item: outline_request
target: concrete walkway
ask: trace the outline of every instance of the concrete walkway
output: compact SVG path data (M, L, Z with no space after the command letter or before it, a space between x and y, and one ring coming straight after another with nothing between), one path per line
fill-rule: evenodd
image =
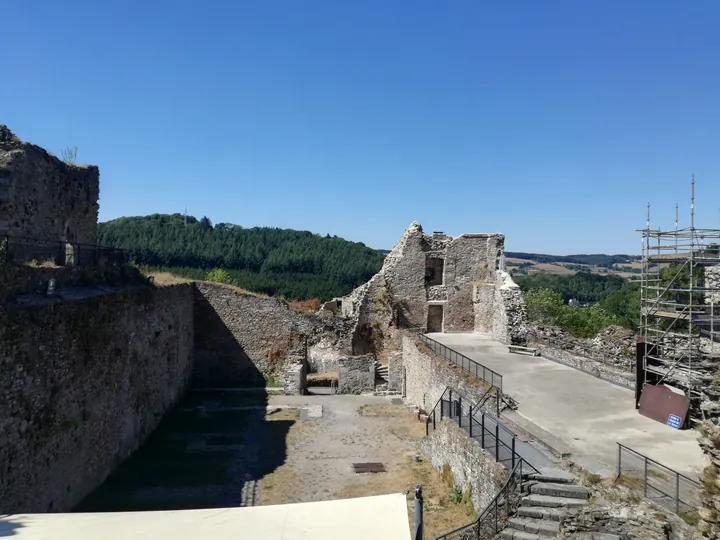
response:
M697 442L697 434L694 430L678 431L640 415L634 408L634 392L601 380L583 372L540 357L508 353L507 346L493 341L489 335L477 333L457 334L433 333L428 336L500 373L503 377L503 390L517 401L519 406L515 414L526 420L521 427L541 440L549 434L563 443L572 453L571 459L585 468L606 476L616 469L619 442L673 469L693 477L699 472L702 465L702 453Z

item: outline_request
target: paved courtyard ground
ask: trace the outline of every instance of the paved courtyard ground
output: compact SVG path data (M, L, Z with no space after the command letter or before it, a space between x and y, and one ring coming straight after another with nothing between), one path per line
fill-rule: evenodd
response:
M702 465L702 453L697 442L697 433L693 430L679 431L642 416L634 409L634 392L602 380L570 367L539 357L508 353L508 347L493 341L489 335L477 333L438 334L434 333L428 336L500 373L503 377L503 389L520 404L516 414L527 421L528 431L535 429L541 439L546 431L571 451L573 461L590 470L606 476L616 468L619 442L680 472L696 475Z
M241 392L213 390L189 393L178 409L169 415L141 449L132 456L98 489L81 504L77 511L118 511L233 507L317 501L404 492L422 483L425 496L426 539L472 521L473 513L469 500L453 492L449 480L423 459L414 462L413 457L419 454L418 443L425 433L425 425L405 406L391 403L391 399L371 396L271 396ZM356 474L351 464L361 462L382 462L388 472ZM414 502L408 495L408 518L412 524Z

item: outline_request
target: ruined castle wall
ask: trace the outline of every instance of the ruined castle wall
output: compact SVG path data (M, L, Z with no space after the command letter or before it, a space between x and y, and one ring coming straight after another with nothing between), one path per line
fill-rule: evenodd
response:
M438 471L442 471L445 465L449 466L452 473L453 488L459 490L464 493L469 491L475 512L479 514L486 509L504 483L507 477L507 470L488 453L476 439L469 438L465 432L454 423L446 419L436 423L436 429L427 437L422 440L420 447L422 453Z
M405 373L405 397L408 403L412 404L426 411L430 412L448 386L461 392L474 403L478 403L485 395L487 388L480 380L466 373L443 357L435 354L416 336L405 335L402 339L402 362ZM496 410L497 404L494 396L485 403L484 409L491 412Z
M444 331L448 332L459 331L473 331L475 324L473 286L483 284L494 284L496 272L499 268L500 261L504 248L504 236L497 234L465 234L451 241L446 250L445 263L445 282L447 289L447 303L444 316Z
M6 231L12 235L51 240L96 244L96 226L98 217L99 179L99 169L94 166L81 166L69 165L37 146L19 141L6 127L0 125L0 231ZM71 235L66 238L68 229Z
M520 287L514 282L509 274L499 269L496 274L492 315L492 335L495 340L506 344L523 345L527 343L529 327L526 308Z
M284 379L286 370L291 366L303 362L332 365L332 354L341 355L349 346L343 326L344 322L327 311L318 314L294 312L281 300L250 294L232 286L205 282L195 282L195 368L194 377L196 384L203 386L262 386L269 377L279 381ZM311 359L315 353L319 355L318 359Z
M0 308L0 513L68 511L105 480L107 476L145 440L168 410L178 401L190 379L192 369L193 311L192 284L182 284L166 287L137 287L90 298L19 308Z

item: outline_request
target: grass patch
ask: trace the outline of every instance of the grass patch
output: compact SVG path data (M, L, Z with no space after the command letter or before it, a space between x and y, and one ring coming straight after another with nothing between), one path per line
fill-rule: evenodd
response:
M265 386L271 388L278 388L283 386L282 382L272 377L265 377Z
M643 481L635 475L626 473L619 476L615 482L617 484L628 488L634 490L642 490L644 487Z
M699 524L700 518L698 511L694 510L682 510L678 513L679 517L689 525L695 527Z
M648 476L658 479L664 480L668 480L668 476L666 474L656 471L652 469L648 469Z
M601 483L603 479L602 478L599 474L591 473L587 473L585 476L585 481L587 484L592 486L597 485Z

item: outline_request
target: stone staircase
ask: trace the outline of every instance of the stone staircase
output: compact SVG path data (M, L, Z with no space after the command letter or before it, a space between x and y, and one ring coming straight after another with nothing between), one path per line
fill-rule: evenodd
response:
M574 476L562 470L545 470L538 474L529 474L523 482L522 490L525 495L521 500L517 513L508 520L507 527L501 532L497 538L508 540L538 540L544 538L557 538L561 521L571 509L585 506L589 495L588 490L584 487L576 484L576 480Z
M389 390L389 379L388 372L389 374L388 366L381 364L377 361L375 363L375 387L374 394L379 396L400 395L400 392Z

